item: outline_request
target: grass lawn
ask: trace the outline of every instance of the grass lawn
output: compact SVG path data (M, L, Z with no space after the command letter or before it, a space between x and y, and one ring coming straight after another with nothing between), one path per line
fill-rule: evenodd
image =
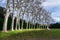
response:
M51 40L55 39L58 40L56 39L60 40L60 29L55 29L47 30L43 30L35 29L37 30L30 29L32 30L24 30L12 31L4 32L0 32L0 40L44 40L53 39Z

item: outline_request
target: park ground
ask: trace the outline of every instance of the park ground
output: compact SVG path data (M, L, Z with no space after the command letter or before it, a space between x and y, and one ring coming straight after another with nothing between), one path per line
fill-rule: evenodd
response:
M60 29L49 29L51 30L43 29L33 29L27 30L29 29L22 29L24 30L11 31L5 32L1 32L0 30L0 40L60 40Z

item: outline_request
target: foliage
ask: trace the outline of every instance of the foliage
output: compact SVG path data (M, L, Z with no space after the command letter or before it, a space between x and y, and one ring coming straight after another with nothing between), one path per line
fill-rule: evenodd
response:
M0 6L0 30L2 30L3 22L4 22L4 18L6 10L5 8Z
M51 24L49 28L60 29L60 23L54 23L56 24Z

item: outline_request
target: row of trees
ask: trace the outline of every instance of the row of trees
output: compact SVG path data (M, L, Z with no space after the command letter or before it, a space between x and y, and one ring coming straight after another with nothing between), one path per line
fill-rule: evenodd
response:
M42 2L44 2L44 0L7 0L7 4L6 4L6 14L5 14L5 19L4 19L3 30L5 32L7 31L7 24L9 20L9 17L11 17L12 19L11 19L11 25L10 26L11 26L11 30L13 31L15 26L15 30L20 30L20 29L23 29L24 21L23 20L25 20L27 24L26 24L26 29L28 29L29 28L30 29L31 26L30 26L30 24L33 24L33 26L35 30L35 26L37 24L37 28L39 28L39 26L44 25L47 26L47 29L50 29L48 27L50 23L52 22L53 19L52 18L49 12L46 11L45 9L43 9L43 7L41 6ZM21 21L22 18L22 23L19 22ZM17 24L14 26L14 24ZM16 19L16 21L14 21ZM10 16L9 16L10 15ZM20 26L21 25L21 26Z

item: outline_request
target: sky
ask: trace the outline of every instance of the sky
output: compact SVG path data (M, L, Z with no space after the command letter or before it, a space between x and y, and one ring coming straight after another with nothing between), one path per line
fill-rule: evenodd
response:
M56 22L60 22L60 0L46 0L46 1L42 3L42 5L46 10L50 12L52 17ZM0 0L0 6L5 7L6 7L6 5L5 0ZM2 3L4 4L1 4Z
M50 12L51 12L51 15L53 19L57 22L60 22L60 0L45 0L47 1L42 4L44 8Z

